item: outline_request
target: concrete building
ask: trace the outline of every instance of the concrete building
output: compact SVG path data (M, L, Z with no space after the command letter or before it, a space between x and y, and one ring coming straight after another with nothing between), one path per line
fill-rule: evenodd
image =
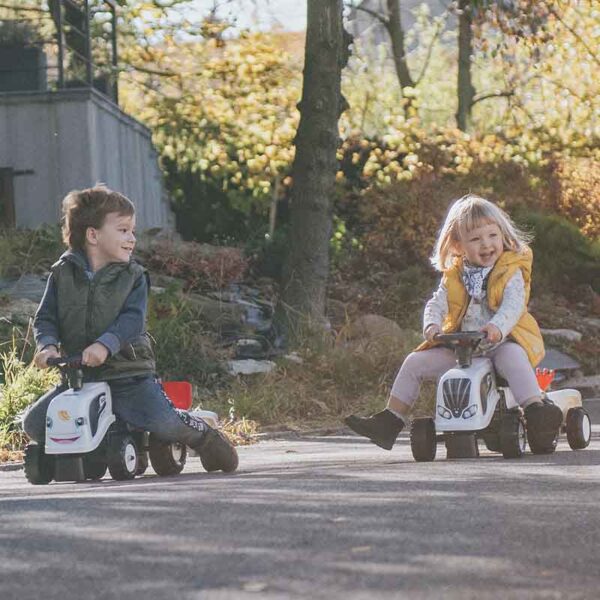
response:
M71 190L86 188L100 182L127 195L136 204L138 229L162 228L174 229L174 219L148 129L118 107L116 13L115 0L50 0L48 13L39 17L53 24L54 35L49 39L37 41L35 28L20 18L17 3L14 18L0 21L0 227L32 227L59 222L62 198ZM93 18L101 18L103 32L108 29L109 35L94 33Z
M97 182L102 182L128 196L136 204L138 228L172 228L174 221L169 206L169 200L164 190L156 152L153 147L149 130L124 112L106 96L92 88L58 90L53 92L0 92L0 187L5 225L21 227L35 227L44 223L57 223L60 217L61 200L69 190L89 187Z

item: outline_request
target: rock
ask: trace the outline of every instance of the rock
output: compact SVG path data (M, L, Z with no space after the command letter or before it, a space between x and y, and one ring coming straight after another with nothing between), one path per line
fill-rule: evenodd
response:
M582 337L581 333L577 331L569 329L541 329L542 336L546 336L566 340L570 342L577 342L581 341Z
M15 325L27 326L36 313L39 303L28 299L18 298L13 298L0 305L0 318L5 319Z
M42 276L38 275L25 274L20 277L15 279L0 279L0 294L8 296L11 298L22 299L26 299L39 304L43 296L46 287L47 275Z
M581 321L582 326L588 328L593 329L597 331L600 331L600 318L587 317L583 317Z
M266 351L263 345L259 340L250 338L241 338L235 341L235 358L240 359L252 359L263 358L265 357Z
M287 360L298 364L302 364L304 363L304 359L295 352L293 352L283 356L283 358Z
M263 360L262 361L251 359L245 360L230 360L227 364L229 372L234 375L247 375L261 373L269 373L276 369L276 365L273 361Z
M546 347L546 353L544 358L538 366L541 369L547 369L556 371L554 382L558 383L560 381L573 374L573 373L581 368L580 363L568 355L560 351L550 347Z
M203 319L210 327L219 332L226 335L236 333L241 331L243 327L243 323L244 311L242 307L234 303L222 302L197 294L190 294L188 298L191 304L201 312Z
M342 328L336 339L336 346L345 348L358 353L371 353L375 355L391 351L406 344L407 334L393 321L380 315L368 314L359 317Z

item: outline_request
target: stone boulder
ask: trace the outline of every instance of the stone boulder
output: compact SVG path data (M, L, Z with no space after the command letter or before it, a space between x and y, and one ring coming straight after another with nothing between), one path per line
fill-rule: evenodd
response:
M367 314L358 317L341 328L336 340L336 346L348 349L352 352L360 354L371 354L375 357L383 353L394 352L405 347L408 339L413 337L407 334L397 323L383 316L374 314Z

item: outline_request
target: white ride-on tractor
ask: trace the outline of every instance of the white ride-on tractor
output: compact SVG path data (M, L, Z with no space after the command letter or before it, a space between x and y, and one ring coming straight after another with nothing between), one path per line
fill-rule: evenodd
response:
M73 357L49 359L48 365L60 368L63 383L69 388L52 399L47 409L45 447L32 442L25 448L24 467L26 477L31 484L46 484L52 481L71 481L100 480L108 470L113 480L128 480L144 473L150 462L156 474L164 476L177 474L182 471L187 459L187 448L184 444L165 442L154 434L132 428L114 415L112 408L111 390L107 382L82 383L81 354ZM163 387L176 408L189 409L192 401L191 385L187 382L164 382ZM213 411L195 410L192 414L201 417L213 428L218 428L218 417ZM203 465L209 472L218 466L210 464L210 458L201 457Z
M473 458L479 456L477 439L482 439L488 450L501 453L506 458L519 458L525 453L527 441L527 429L523 411L516 403L513 395L507 384L496 375L491 359L471 356L486 334L479 332L460 332L436 335L435 340L454 349L458 365L448 371L440 378L437 389L434 418L418 418L413 421L410 434L411 448L416 461L432 461L435 457L438 442L445 442L448 458ZM591 420L583 406L580 392L573 389L564 389L545 393L546 398L558 406L563 412L563 421L559 433L565 433L570 447L575 450L588 447L591 436ZM532 453L547 453L555 450L558 439L558 434L550 447L537 447L533 439L528 440ZM538 384L542 379L542 391L550 382L552 375L546 372L538 374Z

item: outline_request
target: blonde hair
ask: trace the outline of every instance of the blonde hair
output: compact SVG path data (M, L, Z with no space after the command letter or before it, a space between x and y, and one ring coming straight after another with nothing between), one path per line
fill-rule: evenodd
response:
M430 260L434 267L441 272L452 266L453 259L458 256L457 245L468 232L480 226L492 223L498 225L502 234L504 249L521 253L525 251L532 238L531 234L521 231L514 223L508 214L491 202L479 196L468 194L453 203L449 210L444 223L440 230L433 255Z

